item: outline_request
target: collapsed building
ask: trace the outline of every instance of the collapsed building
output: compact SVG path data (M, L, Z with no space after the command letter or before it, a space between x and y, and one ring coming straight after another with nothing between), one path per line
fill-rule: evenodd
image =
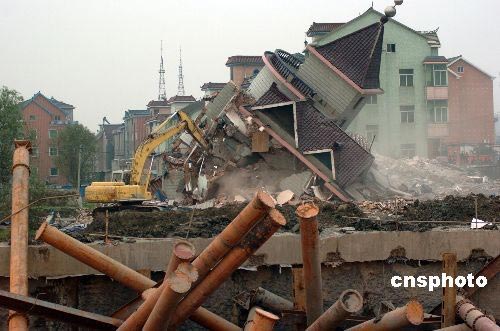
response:
M250 192L263 185L271 192L290 189L299 197L308 184L318 187L317 194L325 192L327 197L334 195L344 201L352 199L348 192L350 184L360 180L370 167L374 158L370 152L370 143L360 136L348 133L345 129L362 108L368 95L383 93L378 82L384 26L380 22L320 47L308 46L304 54L292 54L279 49L274 52L266 52L262 58L265 65L248 83L246 89L229 82L201 112L196 121L204 129L212 147L208 155L195 151L196 147L188 148L181 157L182 163L169 158L165 160L175 167L189 162L189 178L184 187L204 196L218 191L210 186L223 185L224 177L229 175L234 184L238 177L249 177L249 172L244 169L254 166L257 177L259 166L266 173L273 172L273 178L264 182L241 178L241 184L246 184ZM232 194L245 196L244 191Z

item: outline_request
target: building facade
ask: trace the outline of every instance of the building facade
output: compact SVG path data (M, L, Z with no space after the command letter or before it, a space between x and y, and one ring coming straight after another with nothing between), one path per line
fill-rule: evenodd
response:
M238 55L236 56L230 56L226 62L226 66L230 68L230 80L234 82L238 87L242 84L246 78L256 75L264 67L264 63L261 56L244 56Z
M25 127L35 137L32 142L33 148L30 161L31 172L37 175L39 179L47 184L62 186L69 183L67 177L61 173L56 164L56 159L58 155L57 138L60 132L64 127L73 123L73 116L74 106L55 99L53 97L49 98L38 92L31 98L21 103L20 107Z
M365 136L372 146L371 151L393 157L412 157L417 155L423 157L429 156L429 139L434 139L435 132L428 125L428 110L427 87L434 82L426 80L430 70L441 70L442 66L434 66L425 62L438 56L438 50L440 46L436 31L424 32L418 32L394 20L390 19L385 25L380 73L380 87L384 90L384 94L367 97L366 104L349 126L349 131ZM315 40L312 44L320 47L380 20L382 14L371 8L364 13L351 21L344 24L331 24L332 32L315 32ZM325 30L329 26L321 28ZM437 132L438 136L443 133Z
M123 125L121 124L113 124L103 123L100 127L99 131L96 136L96 157L95 170L96 176L98 181L112 181L112 162L115 156L115 142L113 132L118 129Z
M448 120L449 134L443 141L443 150L452 162L460 164L492 162L492 147L495 143L495 122L493 96L493 77L461 56L449 59L448 67L449 94L448 111Z

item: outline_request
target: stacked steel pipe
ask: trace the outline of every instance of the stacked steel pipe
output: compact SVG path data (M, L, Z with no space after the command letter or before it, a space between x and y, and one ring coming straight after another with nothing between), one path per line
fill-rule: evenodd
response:
M274 209L274 200L266 193L260 190L252 200L236 217L209 245L192 263L198 274L198 286L193 285L193 289L180 303L172 317L172 325L177 325L188 317L204 326L213 330L240 330L242 329L220 318L214 318L214 314L208 312L200 306L208 292L215 290L223 281L217 273L221 271L226 274L228 270L235 270L234 266L225 270L222 262L237 263L236 268L241 265L255 250L237 250L235 246L245 237L253 238L247 244L250 248L259 247L278 229L274 225L283 223L284 218L279 218ZM145 317L150 313L160 297L159 292L165 290L163 285L147 297L145 303L125 321L120 330L135 330L135 328L128 328L128 325L142 325ZM176 306L172 296L164 296L160 306L164 307ZM264 218L273 220L270 223L263 221ZM195 300L197 305L190 305L191 300ZM261 236L265 237L265 241L259 242ZM205 281L207 274L212 276ZM138 316L137 312L143 312ZM267 217L265 215L275 215ZM251 233L246 235L251 229ZM240 263L238 259L243 259Z
M233 248L206 276L181 302L177 308L172 321L172 326L178 326L192 314L195 315L197 310L206 299L239 267L251 256L282 226L286 224L286 221L279 211L272 209L265 218L254 227L243 239L240 244Z

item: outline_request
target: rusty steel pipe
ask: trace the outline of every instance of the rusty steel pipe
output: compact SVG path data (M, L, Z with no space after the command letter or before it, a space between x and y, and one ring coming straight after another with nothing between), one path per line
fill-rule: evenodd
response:
M254 197L226 228L218 235L211 242L200 254L193 262L199 273L199 281L201 281L205 276L232 248L238 244L247 233L275 207L274 199L267 193L263 191L258 191Z
M162 291L142 330L145 331L156 331L166 329L178 303L186 292L191 288L191 284L197 280L198 274L195 268L190 263L182 263L165 281Z
M462 319L472 330L477 331L500 331L500 327L493 321L476 307L471 301L461 296L457 296L456 310L458 314Z
M272 331L274 328L274 326L279 319L279 317L258 307L254 307L250 310L245 326L244 331Z
M417 300L412 300L403 307L400 307L381 316L381 317L370 320L357 325L346 330L347 331L398 331L407 326L416 325L420 325L424 319L424 311L422 306Z
M123 285L140 293L155 285L154 281L126 266L118 262L106 255L84 244L53 227L44 222L37 231L35 239L43 241L83 263L107 275Z
M22 141L14 140L15 148L13 155L12 178L12 204L11 229L10 279L10 292L13 293L28 296L28 208L24 208L29 204L29 176L30 172L29 163L29 152L31 145L29 141ZM9 311L9 331L27 331L29 321L27 316L21 313L14 311Z
M212 241L192 263L198 271L199 276L198 282L229 252L231 248L235 246L255 224L261 220L275 205L274 200L269 194L263 191L258 191L254 197L221 233L215 237ZM125 319L138 309L146 295L135 299L115 312L112 316L118 318ZM199 320L203 322L210 320L211 316L216 316L201 308L205 316L199 316ZM158 299L159 293L151 299L155 304ZM149 290L147 295L152 294L154 290Z
M186 241L176 241L174 244L169 262L166 269L165 280L158 288L150 288L142 293L142 297L144 301L124 322L118 330L123 331L141 330L155 306L163 291L167 282L168 278L181 264L190 262L195 257L195 249L193 245Z
M305 331L312 331L335 330L340 324L343 321L352 314L360 310L363 305L363 298L359 292L353 289L349 289L342 292L338 300L310 326Z
M253 306L255 305L274 313L280 313L285 310L293 310L294 306L293 302L283 298L261 287L259 287L251 291L250 305Z
M323 311L322 285L320 251L320 246L317 216L319 212L319 208L314 203L308 203L298 207L296 211L300 224L301 246L302 250L303 270L306 298L306 305L307 325L310 325L322 315Z
M216 331L222 330L227 331L242 331L242 328L232 323L210 311L201 307L196 310L195 314L191 315L190 319L200 325L201 325L209 330Z
M181 302L177 308L171 323L174 326L178 326L191 315L195 316L197 309L208 297L212 293L239 267L251 256L282 226L286 224L286 220L278 210L272 209L267 216L252 229L237 246L232 249L217 265Z
M472 329L465 323L461 324L460 324L447 327L435 330L436 331L471 331Z

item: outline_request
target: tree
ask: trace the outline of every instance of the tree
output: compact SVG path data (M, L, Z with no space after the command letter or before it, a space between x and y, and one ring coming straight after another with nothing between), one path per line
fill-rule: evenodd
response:
M96 136L87 128L80 124L72 124L67 126L59 132L57 143L58 145L58 155L55 161L62 174L66 176L72 185L77 186L79 148L81 153L81 170L80 172L81 182L90 181L93 175L94 161L96 154Z
M13 143L15 139L22 139L24 136L22 117L18 106L23 100L22 96L16 91L3 86L0 90L0 189L9 185L12 171L12 158L14 147Z

